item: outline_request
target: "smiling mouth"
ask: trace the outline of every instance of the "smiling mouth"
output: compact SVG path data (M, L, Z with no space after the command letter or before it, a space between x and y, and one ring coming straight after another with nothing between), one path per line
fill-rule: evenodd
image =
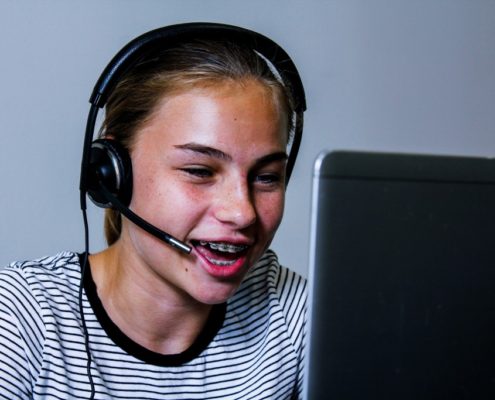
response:
M207 261L217 266L226 267L233 265L244 255L249 246L236 244L225 242L212 242L200 240L201 241L193 241L194 246Z

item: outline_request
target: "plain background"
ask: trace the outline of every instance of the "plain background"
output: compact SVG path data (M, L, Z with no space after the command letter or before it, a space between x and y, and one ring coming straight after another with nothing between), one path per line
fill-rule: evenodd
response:
M132 38L151 29L174 23L197 21L221 22L244 26L269 36L285 48L297 65L305 85L308 103L303 144L287 194L286 216L273 245L284 264L306 275L307 269L312 163L322 149L346 149L493 156L495 151L495 1L489 0L374 0L254 0L246 1L224 0L0 0L0 124L0 264L54 253L63 250L83 251L83 227L79 204L78 182L82 143L90 93L101 71L113 55ZM90 204L91 251L103 248L102 212Z

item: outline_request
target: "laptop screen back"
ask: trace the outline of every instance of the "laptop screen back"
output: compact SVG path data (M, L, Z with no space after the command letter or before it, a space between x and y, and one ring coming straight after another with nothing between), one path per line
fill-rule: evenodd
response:
M337 399L341 400L384 399L495 399L495 159L356 152L334 152L320 156L314 167L310 271L310 311L306 390L306 399Z

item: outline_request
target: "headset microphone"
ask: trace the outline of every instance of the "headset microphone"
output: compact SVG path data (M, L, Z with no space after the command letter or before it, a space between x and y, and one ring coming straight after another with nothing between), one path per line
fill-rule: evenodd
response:
M187 254L191 253L191 247L167 233L159 229L140 217L122 203L106 189L104 185L100 181L99 186L100 192L113 207L124 215L128 219L136 225L152 235Z

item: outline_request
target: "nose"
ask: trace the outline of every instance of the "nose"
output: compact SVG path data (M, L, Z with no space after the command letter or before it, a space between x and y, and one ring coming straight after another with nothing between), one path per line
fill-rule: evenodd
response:
M218 221L234 226L237 229L242 229L252 225L256 220L256 210L248 184L241 183L229 184L225 183L218 194L215 209L215 216Z

